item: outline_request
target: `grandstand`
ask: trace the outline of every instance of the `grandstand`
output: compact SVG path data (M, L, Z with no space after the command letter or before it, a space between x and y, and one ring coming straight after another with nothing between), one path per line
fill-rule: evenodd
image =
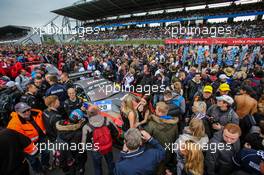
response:
M0 28L0 44L13 43L11 44L26 43L40 43L40 37L37 36L34 32L33 28L25 26L19 26L9 25Z
M139 39L145 39L190 38L200 38L211 37L209 34L190 35L176 35L172 36L166 32L166 27L174 26L203 27L217 26L230 27L232 33L216 35L212 37L259 37L264 36L263 23L264 5L263 1L225 1L221 0L207 1L174 1L170 0L158 1L145 0L147 1L121 0L99 0L95 1L86 1L76 4L75 5L52 11L57 14L83 21L83 27L87 27L100 28L100 35L86 35L82 40L116 40ZM241 18L248 19L246 22L240 21Z

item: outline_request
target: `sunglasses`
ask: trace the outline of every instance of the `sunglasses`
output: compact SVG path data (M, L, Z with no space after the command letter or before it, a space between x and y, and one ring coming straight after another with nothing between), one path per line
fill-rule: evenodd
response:
M25 113L30 111L32 110L28 109L25 111L21 113Z

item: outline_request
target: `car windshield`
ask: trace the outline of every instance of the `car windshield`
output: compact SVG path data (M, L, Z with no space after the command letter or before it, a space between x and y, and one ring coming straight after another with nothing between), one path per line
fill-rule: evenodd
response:
M46 65L46 67L45 67L48 73L53 74L57 74L58 76L59 71L55 66L51 65Z
M105 99L114 95L118 92L116 91L113 83L109 81L105 81L98 84L92 85L94 86L89 86L86 90L87 94L92 102L99 101Z

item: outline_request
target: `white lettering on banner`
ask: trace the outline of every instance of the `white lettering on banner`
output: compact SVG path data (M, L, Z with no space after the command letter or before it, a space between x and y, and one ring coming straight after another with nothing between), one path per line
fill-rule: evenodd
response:
M51 91L51 94L55 94L58 93L63 92L63 89L57 89L59 90Z

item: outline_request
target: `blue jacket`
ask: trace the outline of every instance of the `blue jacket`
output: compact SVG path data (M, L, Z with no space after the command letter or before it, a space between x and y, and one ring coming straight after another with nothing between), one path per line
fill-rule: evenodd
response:
M136 151L131 153L127 153L121 152L120 155L120 159L116 164L116 166L114 172L115 175L153 175L155 172L157 166L161 161L165 159L165 152L164 148L160 145L158 141L152 138L148 141L148 145L152 146L151 148L141 147Z
M67 99L68 95L67 97L67 92L65 86L64 86L60 84L54 84L46 91L45 96L54 95L58 96L60 102L64 102Z
M256 151L258 150L243 148L245 149L240 150L240 152L234 156L233 160L235 164L238 168L240 170L242 170L253 175L261 175L260 169L259 168L260 162L264 160L264 151Z

